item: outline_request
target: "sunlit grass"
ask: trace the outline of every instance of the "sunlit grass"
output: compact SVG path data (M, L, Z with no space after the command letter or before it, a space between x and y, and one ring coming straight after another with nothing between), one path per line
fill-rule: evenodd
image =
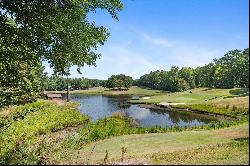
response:
M169 153L161 154L156 154L152 155L150 160L151 164L158 165L192 165L200 164L223 165L235 165L233 164L248 165L249 163L249 138L245 138L247 139L241 139L229 142L230 143L216 144L218 145L200 146L201 147L186 150Z
M88 123L89 119L88 117L83 115L74 108L74 104L68 104L61 106L43 101L27 104L24 106L20 106L11 111L7 114L3 116L1 114L1 120L5 119L4 123L2 123L2 126L0 138L0 163L4 164L8 164L8 162L15 163L15 162L19 163L23 160L17 161L9 159L15 155L16 150L14 150L20 146L31 145L35 143L40 136L48 134L70 126L77 126L81 124Z
M247 95L244 97L238 97L242 95L240 94L233 94L232 91L236 91L240 89L239 88L229 89L211 89L207 90L207 88L198 88L194 89L182 92L169 93L165 93L151 96L151 98L146 100L142 99L138 100L132 100L129 102L134 103L139 103L154 104L162 102L178 103L193 104L217 104L223 106L229 105L231 108L235 103L235 106L242 107L248 107L249 103L248 99L250 99L248 95L249 91L248 89L241 89L244 91L241 93ZM234 102L237 100L239 102Z

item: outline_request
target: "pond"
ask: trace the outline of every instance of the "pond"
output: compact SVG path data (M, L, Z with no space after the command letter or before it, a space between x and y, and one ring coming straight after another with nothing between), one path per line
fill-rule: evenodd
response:
M78 108L80 112L91 117L93 121L107 117L111 116L113 112L123 112L130 117L134 119L138 122L140 126L145 127L150 127L157 126L166 127L177 126L181 127L188 126L188 127L205 125L210 123L214 121L219 121L218 117L210 115L201 114L197 113L178 110L158 109L143 108L138 105L130 104L129 105L126 101L130 98L126 97L110 97L99 95L89 95L73 94L69 96L72 101L80 102L80 106Z

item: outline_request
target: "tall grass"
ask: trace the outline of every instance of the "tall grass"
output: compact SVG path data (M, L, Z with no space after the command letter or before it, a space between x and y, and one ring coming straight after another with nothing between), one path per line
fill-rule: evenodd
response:
M81 113L74 109L71 104L62 106L60 106L50 103L41 101L43 102L37 102L26 105L10 111L5 111L9 113L4 114L6 115L1 116L1 120L5 119L3 123L1 123L2 126L0 138L0 164L7 164L11 161L15 163L16 160L13 161L11 156L15 156L15 154L28 149L22 147L27 147L31 146L36 143L40 136L45 135L70 126L76 126L80 124L85 124L89 122L89 118L80 114Z

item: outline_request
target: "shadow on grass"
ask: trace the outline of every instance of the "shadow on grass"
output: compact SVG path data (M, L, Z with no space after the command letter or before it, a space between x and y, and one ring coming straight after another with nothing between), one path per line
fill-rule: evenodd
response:
M238 141L249 141L249 137L244 137L240 138L236 138L233 140Z
M121 92L128 91L130 89L123 90L111 89L107 89L103 91L107 91L110 92L108 91L113 92Z
M138 86L139 88L147 90L157 90L159 91L154 93L171 93L171 91L160 90L158 89L153 89L143 86Z
M249 89L247 88L244 88L240 89L230 90L229 93L233 95L229 96L224 97L224 99L229 98L242 97L249 96Z

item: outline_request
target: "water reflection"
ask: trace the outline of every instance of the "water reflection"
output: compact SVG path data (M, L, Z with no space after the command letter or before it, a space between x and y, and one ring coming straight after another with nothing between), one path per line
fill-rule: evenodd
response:
M79 109L82 113L90 116L93 121L106 117L111 116L113 112L117 112L118 111L123 112L134 119L139 122L140 126L148 127L155 126L159 126L163 127L170 126L178 126L182 127L187 126L198 126L208 124L213 121L219 120L213 116L184 111L155 109L143 108L137 105L132 105L127 103L128 96L118 97L109 97L98 95L100 96L92 96L73 94L75 95L70 95L71 100L76 101L80 103Z

